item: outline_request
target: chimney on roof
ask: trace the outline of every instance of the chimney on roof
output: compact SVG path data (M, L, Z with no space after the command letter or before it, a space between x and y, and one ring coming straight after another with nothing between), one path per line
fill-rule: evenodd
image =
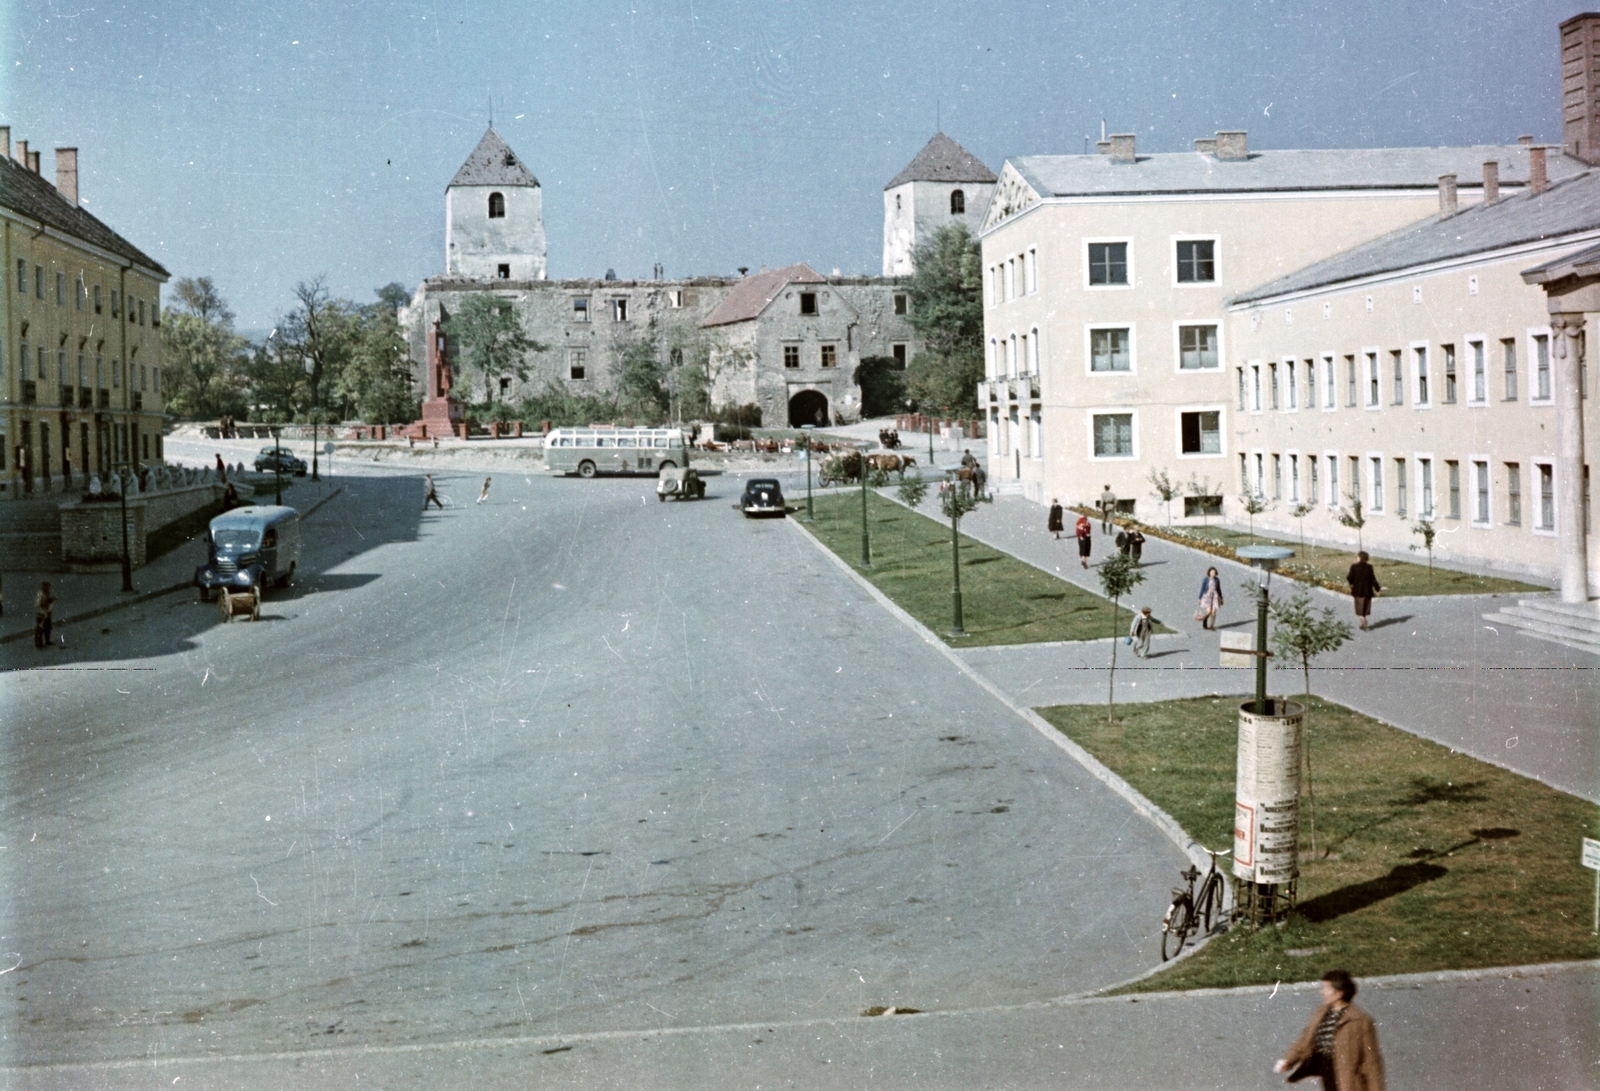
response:
M30 164L28 146L28 142L20 139L17 143L17 152L16 159L25 170L30 168Z
M28 159L28 166L31 171L36 174L40 173L41 152L35 151L30 151Z
M1523 146L1532 146L1533 135L1522 135L1517 138L1519 144Z
M1215 137L1211 138L1196 138L1194 141L1194 149L1197 153L1216 156L1218 143Z
M1447 173L1439 176L1438 181L1440 212L1441 216L1452 216L1458 211L1457 196L1457 176L1453 173Z
M79 202L77 148L57 148L55 153L56 157L56 187L64 198L76 206Z
M10 126L0 126L0 154L5 158L9 159L11 155Z
M1562 138L1565 150L1576 158L1589 163L1600 161L1600 71L1595 70L1600 62L1600 13L1588 12L1574 16L1559 25L1560 41L1558 57L1562 95Z
M1216 155L1219 160L1248 160L1247 139L1247 131L1216 131Z
M1136 159L1135 142L1135 134L1111 134L1109 138L1110 148L1110 156L1113 162L1134 163Z
M1109 140L1101 140L1096 143L1096 150L1099 155L1110 155L1111 144Z
M1499 195L1499 174L1497 161L1484 161L1483 166L1483 203L1491 203L1497 200Z
M1546 166L1545 150L1544 146L1531 146L1529 150L1529 187L1532 193L1537 194L1544 192L1548 186Z

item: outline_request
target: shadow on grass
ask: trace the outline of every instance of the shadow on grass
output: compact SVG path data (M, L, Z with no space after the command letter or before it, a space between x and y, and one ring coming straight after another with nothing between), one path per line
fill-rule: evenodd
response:
M1305 920L1318 923L1366 908L1449 874L1449 869L1431 863L1420 862L1395 866L1388 874L1372 880L1340 888L1301 903L1298 912Z

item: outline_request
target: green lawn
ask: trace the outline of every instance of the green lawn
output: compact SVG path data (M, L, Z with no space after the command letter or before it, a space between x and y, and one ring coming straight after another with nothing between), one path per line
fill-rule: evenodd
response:
M1294 549L1296 556L1279 570L1288 577L1348 593L1346 578L1349 567L1356 562L1355 552L1314 545L1303 545L1294 537L1273 537L1225 527L1167 526L1141 523L1146 533L1233 559L1237 547L1260 542ZM1372 556L1371 561L1385 596L1409 596L1501 593L1510 594L1531 594L1545 591L1549 588L1510 579L1473 574L1435 566L1430 577L1425 552L1418 552L1418 562L1395 561Z
M838 490L815 498L816 522L808 528L830 549L859 570L893 601L955 647L1096 639L1125 634L1132 619L1125 600L1113 621L1112 603L1015 558L961 535L963 609L966 638L948 637L952 619L950 528L873 492L867 493L873 567L861 570L861 503L859 490ZM803 498L792 518L804 519Z
M1309 834L1310 807L1302 800L1300 911L1285 927L1225 932L1193 956L1130 988L1129 992L1315 980L1328 968L1342 966L1358 976L1598 958L1600 939L1591 933L1595 875L1580 864L1580 837L1600 837L1600 807L1434 744L1330 702L1312 698L1306 717L1316 802L1317 856L1312 858ZM1037 711L1172 816L1199 841L1215 849L1231 845L1238 698L1204 698L1140 705L1118 705L1119 722L1107 725L1104 706L1057 706Z

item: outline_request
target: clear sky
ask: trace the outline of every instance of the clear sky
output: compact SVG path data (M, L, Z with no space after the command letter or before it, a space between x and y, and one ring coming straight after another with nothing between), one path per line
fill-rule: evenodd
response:
M234 3L86 4L0 0L0 122L44 152L44 174L53 178L53 147L78 146L86 206L178 276L212 275L248 330L270 327L296 281L324 274L334 293L361 300L392 279L410 286L443 270L443 188L485 129L492 96L495 126L542 181L551 277L647 276L657 261L674 277L805 261L822 271L879 272L883 186L934 132L936 113L947 132L997 171L1008 155L1078 153L1101 128L1137 132L1140 151L1177 151L1219 128L1247 128L1252 147L1363 147L1559 140L1557 23L1585 7L1567 0L1269 2L1096 0L1073 3L634 3Z

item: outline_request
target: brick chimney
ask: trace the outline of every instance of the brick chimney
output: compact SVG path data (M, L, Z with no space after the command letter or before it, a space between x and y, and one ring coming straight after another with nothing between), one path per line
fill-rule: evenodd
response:
M1111 134L1109 138L1110 148L1110 156L1113 162L1132 163L1136 162L1135 141L1135 134Z
M57 148L55 152L56 160L55 169L57 189L65 199L76 206L79 201L77 148Z
M25 170L30 168L30 160L28 148L28 142L24 140L17 141L17 152L16 159Z
M1110 155L1111 145L1109 140L1102 140L1095 143L1097 154L1104 155Z
M8 159L11 155L10 126L0 126L0 155Z
M1490 203L1496 201L1499 195L1499 174L1497 161L1484 161L1483 166L1483 203Z
M1532 193L1537 194L1544 192L1548 186L1546 167L1545 150L1544 146L1530 146L1529 151L1529 187Z
M1531 146L1533 141L1533 136L1525 134L1518 137L1518 144L1525 146Z
M1194 141L1194 148L1197 153L1208 155L1215 156L1217 152L1217 140L1214 138L1196 138Z
M1438 185L1440 212L1441 217L1454 215L1458 211L1457 192L1457 176L1453 173L1447 173L1438 176Z
M34 174L39 174L41 169L41 153L37 151L30 151L28 155L28 167Z
M1600 13L1587 12L1575 16L1560 24L1559 61L1561 82L1562 142L1567 153L1587 163L1600 162Z
M1217 131L1215 135L1216 145L1216 157L1220 160L1248 160L1247 139L1247 131Z

